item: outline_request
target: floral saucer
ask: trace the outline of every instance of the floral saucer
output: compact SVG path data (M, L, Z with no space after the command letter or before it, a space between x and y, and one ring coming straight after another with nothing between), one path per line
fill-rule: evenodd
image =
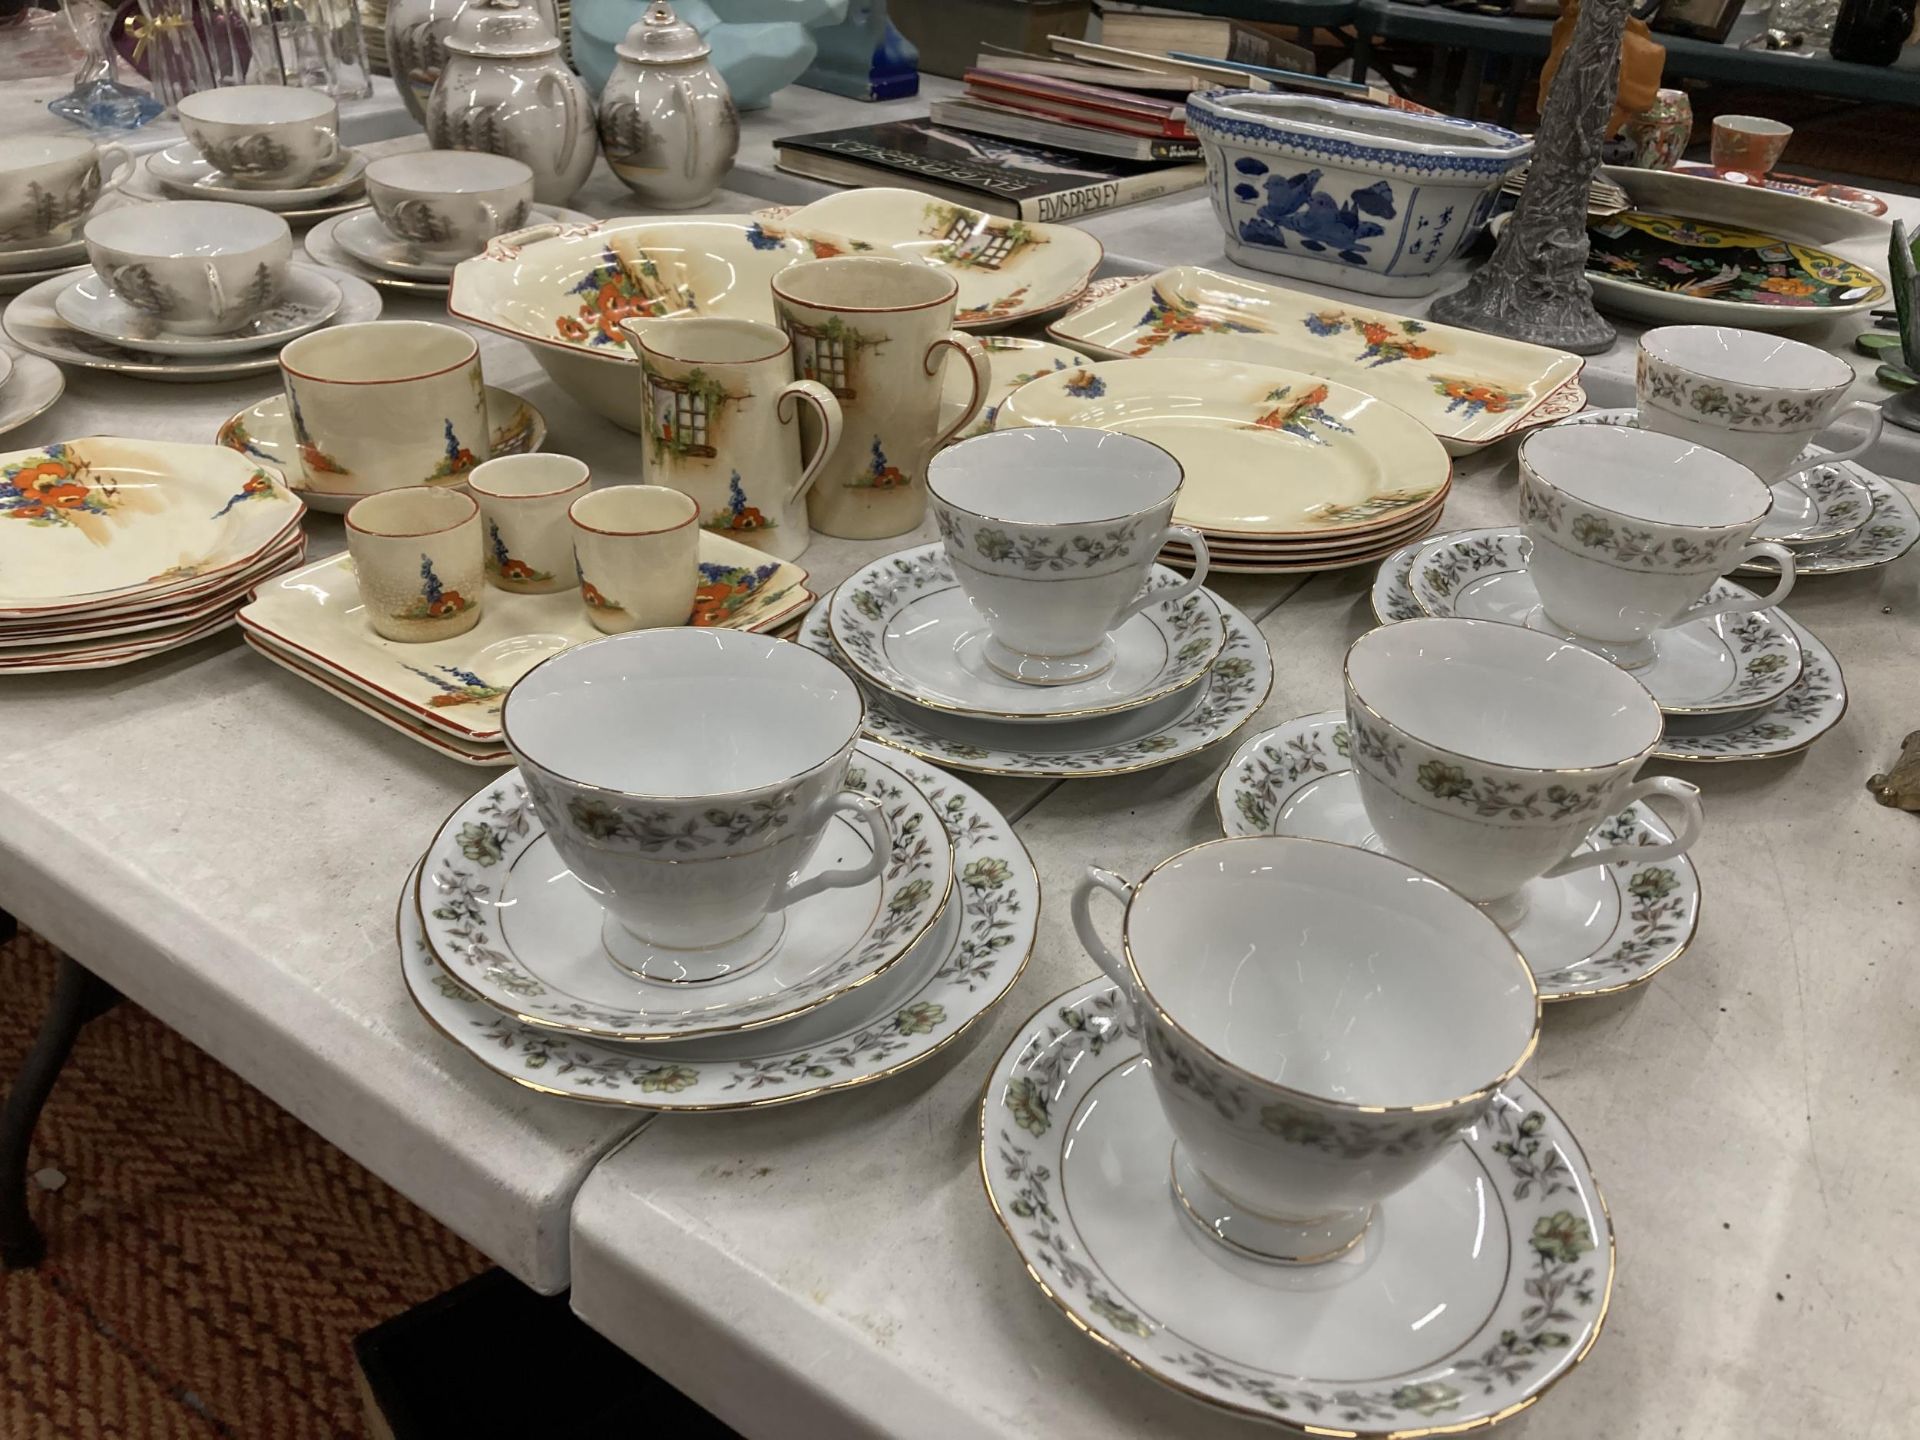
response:
M1263 704L1273 682L1272 656L1264 637L1241 611L1214 596L1227 628L1227 641L1203 682L1130 712L1065 722L1045 728L942 714L870 693L864 733L919 758L961 771L1033 778L1086 778L1127 774L1169 764L1195 754L1235 733ZM830 630L830 603L816 605L795 639L829 658L840 658Z
M338 168L322 178L299 187L269 188L239 186L200 155L192 141L182 141L148 156L146 166L153 178L167 191L178 197L239 203L278 210L309 206L331 199L358 183L368 166L366 157L349 151Z
M15 297L0 316L0 325L14 345L64 365L164 382L199 382L234 379L277 372L279 356L274 348L214 357L141 353L78 330L62 318L55 308L58 297L72 284L76 271L64 271ZM350 276L335 274L330 277L341 293L343 303L326 323L328 327L376 319L383 308L380 296L371 286Z
M1414 1183L1383 1201L1364 1241L1338 1259L1311 1266L1278 1267L1240 1259L1204 1237L1177 1207L1168 1178L1171 1138L1138 1035L1122 1017L1116 986L1100 978L1058 995L1022 1026L995 1065L982 1100L980 1164L990 1204L1031 1277L1075 1325L1149 1377L1210 1405L1298 1429L1377 1440L1449 1433L1488 1426L1530 1406L1589 1353L1608 1311L1614 1272L1613 1234L1604 1201L1575 1137L1533 1088L1517 1078L1501 1088L1485 1118Z
M1834 463L1772 484L1773 506L1754 533L1757 540L1780 542L1796 548L1835 542L1853 534L1867 522L1872 506L1872 494L1862 475L1851 465ZM1612 409L1593 409L1555 423L1559 425L1603 425L1639 428L1639 412L1635 407ZM1800 458L1805 462L1827 452L1822 447L1809 446Z
M991 431L999 405L1024 384L1060 370L1092 363L1087 354L1047 341L998 334L977 336L987 353L991 378L987 400L971 426L955 437L956 441ZM970 371L964 365L945 366L942 388L943 433L966 407L971 387Z
M1534 972L1543 1003L1613 993L1642 984L1686 950L1697 928L1700 903L1699 879L1690 861L1683 856L1654 864L1622 863L1534 881L1526 890L1527 910L1510 935ZM1321 839L1377 850L1383 849L1365 812L1350 766L1345 715L1330 711L1291 720L1248 739L1229 761L1216 787L1216 808L1227 836L1276 834ZM1671 839L1671 833L1651 808L1638 802L1595 832L1601 844L1657 845Z
M1879 567L1900 558L1920 542L1920 515L1901 487L1853 462L1844 462L1837 468L1850 472L1867 490L1871 498L1871 512L1864 526L1844 538L1795 551L1796 577L1854 572ZM1766 564L1748 564L1733 573L1760 576L1777 576L1777 569Z
M4 384L0 384L0 434L5 434L46 412L64 393L64 376L57 365L36 355L26 354L16 356L9 354L10 371Z
M1777 702L1767 708L1713 717L1668 717L1665 736L1651 758L1673 761L1722 762L1777 758L1800 752L1838 724L1847 709L1848 698L1838 661L1823 641L1788 616L1783 616L1801 647L1804 661L1799 679ZM1386 625L1425 615L1407 585L1407 577L1428 540L1406 546L1383 562L1372 590L1371 603L1379 622ZM1889 489L1876 492L1876 498L1894 493Z
M985 662L980 651L989 632L956 580L942 544L936 543L894 554L859 571L835 591L827 608L830 631L841 658L871 685L923 709L1012 723L1053 723L1132 711L1201 682L1226 641L1225 625L1210 595L1205 590L1134 615L1112 634L1114 664L1093 679L1057 686L1031 686L1009 679ZM1181 582L1172 571L1159 570L1154 583L1168 587Z
M953 879L951 848L928 799L877 754L866 754L850 768L845 788L877 798L885 807L893 839L891 864L873 881L818 893L786 909L772 953L727 978L690 985L644 979L619 958L620 935L590 889L576 882L549 840L514 770L464 802L443 825L426 852L418 893L426 937L439 963L503 1014L537 1027L629 1042L672 1040L755 1029L800 1015L877 978L920 940L947 906ZM802 875L859 865L871 852L865 826L836 814Z
M1720 713L1755 709L1780 699L1800 676L1803 660L1799 644L1780 611L1767 609L1682 623L1657 632L1654 659L1633 671L1667 715ZM1415 600L1427 615L1500 621L1562 633L1546 621L1526 561L1527 540L1517 527L1456 532L1425 544L1412 563L1406 582ZM1709 599L1748 594L1730 581L1717 579L1707 593Z
M214 336L184 336L167 333L120 298L96 271L85 269L54 299L55 314L75 329L130 350L167 356L218 357L278 347L326 323L339 311L344 299L340 286L320 268L295 262L289 266L279 303L233 334Z
M315 491L305 487L285 391L276 391L230 417L220 426L216 442L277 467L311 510L329 513L345 513L363 494ZM533 453L543 448L548 432L543 414L529 402L505 390L488 386L485 393L491 429L491 457ZM468 478L463 472L442 482L449 488L458 488Z
M860 753L876 755L925 792L950 837L954 850L955 896L933 931L884 976L795 1020L741 1034L654 1047L615 1044L537 1029L502 1016L434 961L421 928L412 878L401 895L398 918L402 973L414 1000L428 1022L486 1067L530 1089L598 1103L680 1111L736 1110L785 1104L867 1084L894 1075L947 1048L1000 1001L1025 969L1035 937L1041 894L1033 863L1007 820L975 790L941 771L864 742Z

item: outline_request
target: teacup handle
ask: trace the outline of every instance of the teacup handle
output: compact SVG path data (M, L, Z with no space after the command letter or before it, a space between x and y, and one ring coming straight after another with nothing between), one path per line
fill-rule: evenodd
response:
M857 866L824 872L785 888L776 904L782 909L826 890L860 885L875 878L890 861L892 848L890 827L882 805L871 797L843 793L834 799L830 807L836 813L847 814L866 828L873 850L866 861Z
M1613 845L1588 853L1571 855L1543 873L1547 877L1557 877L1580 869L1626 861L1654 862L1670 858L1689 849L1697 839L1704 823L1699 790L1689 782L1668 776L1656 776L1637 781L1623 796L1621 811L1635 801L1661 794L1675 801L1680 810L1679 824L1673 827L1675 838L1664 844L1648 846L1632 845Z
M1794 587L1796 576L1794 555L1782 545L1774 542L1757 542L1744 547L1729 568L1735 568L1756 558L1771 558L1779 564L1782 574L1773 591L1764 597L1737 598L1720 602L1698 601L1680 614L1671 624L1677 625L1727 614L1747 613L1775 606L1786 599Z
M946 357L937 353L944 348L951 348L968 363L972 385L971 395L960 416L936 438L935 450L942 448L973 422L984 407L991 384L990 360L984 346L975 337L956 331L932 341L923 358L924 372L930 376L937 375Z
M816 381L800 379L783 386L776 398L775 417L782 426L793 424L798 415L799 401L812 406L820 422L822 434L820 442L811 458L805 461L787 497L789 502L799 501L811 489L824 465L836 452L842 431L843 413L837 400L826 386Z
M1201 587L1209 572L1210 558L1205 538L1195 529L1185 526L1174 526L1169 529L1167 538L1178 537L1185 539L1194 552L1195 564L1192 573L1181 583L1169 588L1146 588L1115 620L1114 627L1149 606L1157 606L1181 599Z
M1833 452L1795 468L1782 476L1782 480L1793 479L1809 471L1853 459L1861 454L1877 442L1884 423L1884 416L1879 405L1865 400L1854 400L1841 407L1829 420L1829 426L1842 415L1852 411L1866 411L1869 416L1865 438L1846 450Z
M97 164L103 190L119 188L130 175L136 162L132 154L125 146L115 143L97 146ZM117 162L110 170L109 161Z
M1070 903L1071 918L1081 944L1103 973L1118 986L1127 1004L1132 1005L1135 991L1129 968L1121 958L1115 955L1095 929L1090 910L1091 900L1098 891L1110 894L1126 907L1133 895L1134 887L1115 873L1096 866L1089 866L1075 886Z

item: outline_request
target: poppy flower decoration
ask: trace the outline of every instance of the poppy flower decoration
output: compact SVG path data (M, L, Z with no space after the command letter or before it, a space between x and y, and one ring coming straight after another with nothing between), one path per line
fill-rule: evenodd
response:
M119 505L118 488L110 481L96 483L90 463L62 443L0 468L0 516L40 526L65 527L82 515L105 516Z

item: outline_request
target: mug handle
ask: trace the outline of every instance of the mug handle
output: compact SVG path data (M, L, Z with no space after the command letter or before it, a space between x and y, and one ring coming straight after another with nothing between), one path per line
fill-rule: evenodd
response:
M1699 790L1689 782L1667 775L1640 780L1626 791L1620 807L1622 811L1634 801L1657 795L1673 799L1680 808L1680 823L1674 827L1674 839L1664 844L1648 846L1632 845L1613 845L1589 853L1571 855L1543 873L1545 877L1557 877L1580 869L1632 860L1653 862L1670 858L1688 850L1697 839L1704 823Z
M955 436L972 424L984 407L991 383L990 360L985 348L977 338L954 330L930 343L923 359L923 368L929 376L937 375L946 357L936 353L944 347L951 348L968 362L973 387L968 403L953 424L937 436L933 449L938 450L952 441Z
M872 852L866 861L855 867L824 872L785 888L778 902L779 908L784 908L826 890L860 885L876 877L890 861L892 844L890 828L883 807L871 797L843 793L836 797L829 808L834 812L849 814L866 829L872 845Z
M839 403L827 387L816 381L802 379L793 381L780 390L775 401L775 417L782 426L791 425L797 419L800 401L813 407L821 425L822 437L812 457L804 462L801 470L787 497L789 502L799 501L811 489L824 465L835 453L840 441L843 415Z
M97 163L101 179L101 190L119 189L130 176L136 161L126 146L114 143L97 146ZM109 166L110 161L118 162L110 171Z
M1751 597L1711 603L1703 599L1682 612L1670 625L1677 625L1727 614L1747 613L1775 606L1784 600L1793 590L1796 577L1795 559L1792 553L1782 545L1774 542L1757 542L1742 548L1729 570L1756 558L1772 558L1781 567L1781 578L1771 593L1764 597Z
M1791 480L1813 470L1853 459L1874 445L1879 438L1884 422L1884 415L1879 405L1865 400L1854 400L1841 407L1828 421L1828 427L1849 411L1866 411L1869 416L1865 438L1848 449L1833 452L1799 466L1781 476L1779 480Z
M1195 564L1191 575L1181 583L1169 588L1145 588L1114 621L1115 627L1151 605L1156 606L1181 599L1199 588L1204 582L1209 571L1210 557L1205 538L1195 528L1175 525L1168 530L1168 538L1178 536L1186 540L1195 553Z
M570 83L571 74L564 79L556 72L549 70L541 73L535 85L536 95L549 111L554 108L556 99L561 112L564 137L561 150L555 163L558 171L563 174L568 170L579 140L578 100Z
M1095 866L1088 866L1076 884L1070 903L1070 913L1076 933L1083 947L1102 972L1119 987L1125 1008L1132 1011L1135 1001L1135 989L1128 965L1110 949L1095 929L1090 910L1091 901L1096 892L1105 892L1120 901L1123 906L1129 905L1135 887L1111 871Z

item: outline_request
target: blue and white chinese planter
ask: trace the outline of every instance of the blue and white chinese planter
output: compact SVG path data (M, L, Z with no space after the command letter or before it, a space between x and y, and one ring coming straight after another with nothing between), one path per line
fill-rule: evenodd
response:
M1377 295L1414 296L1432 293L1442 285L1442 268L1483 228L1507 175L1527 163L1534 141L1491 124L1312 97L1230 90L1196 92L1187 98L1187 122L1203 147L1213 208L1226 234L1226 251L1233 260L1253 268Z

